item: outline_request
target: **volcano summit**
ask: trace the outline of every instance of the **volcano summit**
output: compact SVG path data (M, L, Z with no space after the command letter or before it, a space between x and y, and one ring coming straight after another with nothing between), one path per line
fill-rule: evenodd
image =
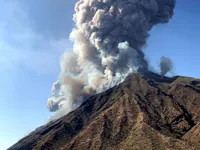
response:
M172 150L176 149L185 150L196 150L200 149L200 118L199 114L200 110L200 80L192 78L178 76L171 78L164 77L151 72L147 72L143 73L137 73L131 74L120 84L102 93L89 97L80 107L59 119L51 122L43 126L38 128L27 136L22 139L10 148L7 150L60 150L81 150L79 149L86 150L115 150L119 149L132 150L167 150L165 149Z

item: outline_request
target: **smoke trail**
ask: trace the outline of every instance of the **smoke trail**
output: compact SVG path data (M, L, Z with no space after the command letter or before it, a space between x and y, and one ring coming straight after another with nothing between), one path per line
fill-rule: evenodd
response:
M160 67L161 75L163 76L167 74L168 72L172 71L173 67L173 63L171 59L167 57L162 56L160 59Z
M144 57L144 53L140 50L146 45L146 41L149 36L148 31L155 25L161 23L167 23L172 16L176 0L79 0L76 4L75 9L74 20L76 24L76 28L72 32L70 36L74 42L73 51L65 54L61 62L61 71L59 80L53 86L53 97L48 100L48 107L50 111L54 111L60 108L66 112L66 113L72 110L74 105L78 102L82 101L92 94L100 92L117 84L123 80L129 72L129 70L133 70L138 68L147 69L148 65Z

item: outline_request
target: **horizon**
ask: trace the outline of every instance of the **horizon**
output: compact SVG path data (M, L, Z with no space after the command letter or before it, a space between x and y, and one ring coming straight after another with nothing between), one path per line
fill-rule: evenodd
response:
M24 0L20 0L16 2L13 0L2 1L0 20L0 44L1 48L0 52L1 78L1 101L0 118L2 122L0 125L0 140L1 142L0 149L5 149L11 146L30 132L34 130L38 127L46 123L47 121L54 113L50 113L47 108L47 100L51 95L51 87L53 82L57 79L60 69L60 59L66 50L72 49L73 44L69 39L69 35L75 24L72 19L74 11L75 0L68 1L64 0L57 2L53 0L46 0L42 1L36 0L31 0L28 2ZM189 2L185 0L177 0L174 16L167 24L158 25L151 30L149 39L147 41L147 46L143 51L151 67L153 67L158 74L159 70L159 63L161 55L171 58L174 64L173 74L168 75L176 75L200 78L200 72L198 68L200 52L198 51L198 47L199 40L198 36L200 32L199 28L200 22L198 18L199 8L200 2L193 1Z

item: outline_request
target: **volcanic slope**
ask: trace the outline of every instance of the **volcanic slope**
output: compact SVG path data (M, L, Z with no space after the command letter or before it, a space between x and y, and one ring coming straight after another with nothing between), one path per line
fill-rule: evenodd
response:
M175 149L192 150L200 150L200 80L198 79L178 76L172 78L164 77L151 72L144 73L134 73L129 75L124 82L102 93L92 96L77 109L61 118L38 128L33 132L19 141L7 150L81 150L116 150L120 149L127 150L171 150Z

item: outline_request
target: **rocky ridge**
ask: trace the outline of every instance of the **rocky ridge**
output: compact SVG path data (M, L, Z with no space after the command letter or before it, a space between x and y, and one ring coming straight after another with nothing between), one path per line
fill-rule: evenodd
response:
M10 150L78 150L80 149L85 150L114 150L118 149L129 150L170 150L179 149L196 150L200 149L200 93L200 80L192 78L178 76L171 78L161 76L151 72L147 72L145 73L135 73L128 76L124 82L102 93L92 96L78 108L72 112L57 120L51 122L43 126L38 128L33 132L19 141L7 150Z

